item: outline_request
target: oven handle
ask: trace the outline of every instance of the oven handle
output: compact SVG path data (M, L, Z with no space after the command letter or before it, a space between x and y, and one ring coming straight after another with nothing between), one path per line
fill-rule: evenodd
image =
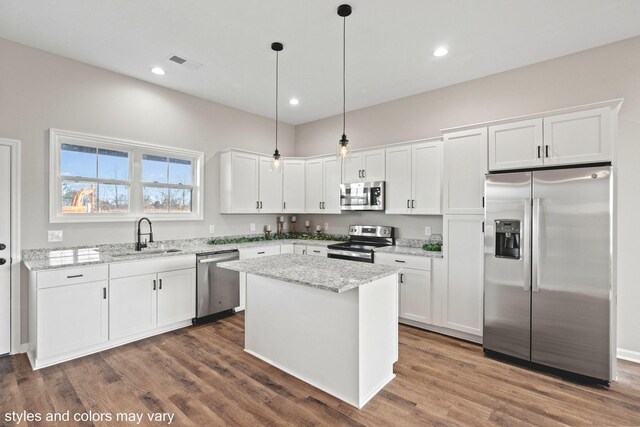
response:
M327 253L329 255L335 255L346 256L354 258L371 259L371 255L370 253L360 252L341 250L329 249Z

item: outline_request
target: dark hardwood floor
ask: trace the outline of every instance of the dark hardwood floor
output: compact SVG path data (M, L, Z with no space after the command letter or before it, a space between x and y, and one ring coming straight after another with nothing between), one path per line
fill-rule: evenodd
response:
M49 412L91 413L96 416L102 413L174 413L173 426L254 425L472 425L640 425L640 365L619 361L619 380L609 388L583 385L486 358L480 346L405 326L400 326L400 360L395 366L396 378L360 411L243 352L243 315L237 315L212 324L193 327L162 335L48 368L33 372L25 355L0 358L0 425L17 425L7 421L6 412L37 412L44 415ZM133 425L113 422L86 423L86 425ZM164 425L168 423L144 420L138 425ZM32 425L76 425L72 423L28 423Z

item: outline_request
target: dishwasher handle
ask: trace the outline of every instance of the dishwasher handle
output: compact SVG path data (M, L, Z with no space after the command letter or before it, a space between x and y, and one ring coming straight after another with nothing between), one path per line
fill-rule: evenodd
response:
M225 251L227 252L222 252L218 254L212 254L202 258L198 257L198 264L202 264L227 261L236 260L240 257L238 251Z

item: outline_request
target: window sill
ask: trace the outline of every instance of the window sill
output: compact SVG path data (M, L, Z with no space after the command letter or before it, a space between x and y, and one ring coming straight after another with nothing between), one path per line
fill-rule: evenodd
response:
M165 221L203 221L203 215L192 214L190 215L170 215L150 214L140 213L118 216L105 216L77 217L65 216L50 218L50 224L63 223L73 223L77 224L84 223L102 223L125 222L129 222L136 221L145 216L153 221L167 222Z

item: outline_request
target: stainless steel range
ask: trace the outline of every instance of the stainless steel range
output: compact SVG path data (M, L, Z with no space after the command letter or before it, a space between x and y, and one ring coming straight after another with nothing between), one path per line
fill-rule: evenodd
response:
M343 243L328 245L328 258L344 259L353 261L374 263L374 253L375 249L386 246L390 246L394 244L394 231L393 227L385 226L373 226L351 225L349 228L349 241Z

